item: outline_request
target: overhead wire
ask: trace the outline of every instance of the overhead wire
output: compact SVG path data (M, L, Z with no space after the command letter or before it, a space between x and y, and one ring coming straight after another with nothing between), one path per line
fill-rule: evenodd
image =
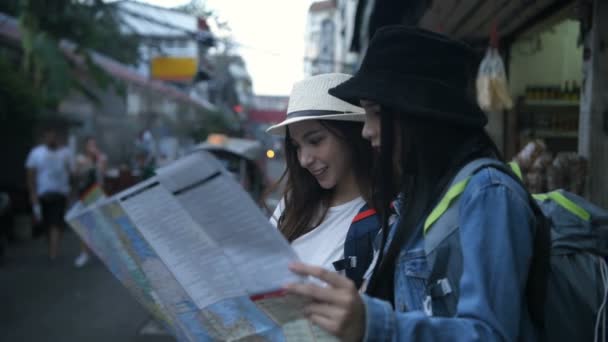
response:
M144 14L134 12L128 9L121 8L120 10L129 15L154 24L164 26L181 32L195 39L199 36L198 31L194 31L166 22L167 18L163 15L164 20L160 20L156 18L152 18ZM219 39L217 40L230 47L238 47L255 51L276 57L284 56L284 54L278 51L274 51L265 49L261 49L257 47L242 43L236 40L230 38L228 39ZM352 63L348 63L344 61L330 59L309 57L303 57L304 62L317 62L325 65L330 64L336 67L352 67Z

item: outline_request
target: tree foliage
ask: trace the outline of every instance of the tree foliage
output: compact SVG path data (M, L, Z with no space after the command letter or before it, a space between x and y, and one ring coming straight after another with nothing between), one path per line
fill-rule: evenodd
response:
M22 134L28 131L40 110L41 98L31 91L29 85L16 69L14 68L6 56L0 54L0 134L3 136L7 135Z
M139 57L137 36L121 34L121 21L117 7L99 0L1 0L0 11L18 17L22 39L21 44L23 49L22 68L22 75L43 100L44 105L55 109L60 101L74 88L90 98L94 98L81 79L75 75L74 70L83 68L97 85L105 87L113 80L91 61L90 51L98 51L124 63L131 64L137 62ZM75 53L81 58L68 58L62 49L62 39L76 43Z

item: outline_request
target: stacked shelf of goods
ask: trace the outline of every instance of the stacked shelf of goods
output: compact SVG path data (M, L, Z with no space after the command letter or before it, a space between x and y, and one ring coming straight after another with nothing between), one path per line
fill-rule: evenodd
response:
M572 100L545 99L541 100L525 100L519 111L519 126L520 138L522 142L534 139L543 139L553 152L566 151L576 151L578 146L579 102Z

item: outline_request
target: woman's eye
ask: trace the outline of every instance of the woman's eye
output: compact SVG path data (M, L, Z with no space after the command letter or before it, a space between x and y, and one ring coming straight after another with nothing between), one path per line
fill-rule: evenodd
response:
M324 137L313 137L315 138L311 138L309 141L310 144L315 146L322 142L322 139L323 141Z

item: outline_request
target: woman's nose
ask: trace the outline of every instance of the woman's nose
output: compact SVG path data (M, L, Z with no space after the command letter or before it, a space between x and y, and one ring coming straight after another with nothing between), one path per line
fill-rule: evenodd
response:
M311 153L309 153L306 149L302 149L299 154L299 161L300 165L304 168L306 168L311 165L314 160L314 158Z

